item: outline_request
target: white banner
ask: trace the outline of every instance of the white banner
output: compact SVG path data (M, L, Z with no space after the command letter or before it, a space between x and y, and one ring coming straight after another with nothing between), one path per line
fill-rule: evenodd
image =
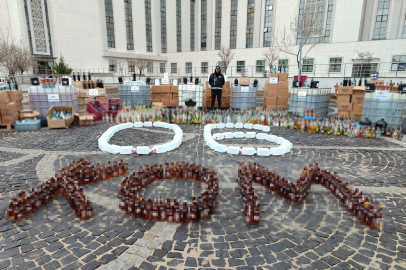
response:
M167 78L165 78L161 80L162 84L162 85L166 85L169 84L169 79Z
M249 92L249 86L241 86L241 92Z
M384 100L388 99L389 91L376 90L375 93L375 99L379 99Z
M298 99L305 99L307 94L307 92L303 91L299 91L298 94Z
M59 96L59 94L48 94L48 102L58 102L60 101Z
M276 77L270 77L269 79L269 83L272 84L277 84L278 82L278 78Z
M195 91L195 85L193 84L188 84L187 86L187 90L191 91Z
M98 90L99 89L89 89L89 96L98 96L99 95Z
M131 86L131 92L139 92L139 86Z

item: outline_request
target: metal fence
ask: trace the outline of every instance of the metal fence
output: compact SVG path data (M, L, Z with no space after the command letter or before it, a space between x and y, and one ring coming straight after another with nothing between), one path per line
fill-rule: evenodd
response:
M378 79L387 79L399 78L399 81L406 80L406 71L402 69L406 66L402 64L387 62L381 62L364 65L360 63L347 63L321 64L305 65L305 69L301 73L309 78L342 78L346 77L359 78L369 78L372 71L377 71L379 75ZM191 66L178 66L176 67L165 67L167 68L156 67L145 69L142 74L142 77L147 77L156 78L163 77L164 73L168 73L172 78L191 77L207 78L214 70L216 66L189 67ZM126 68L120 70L116 69L102 68L94 69L74 69L73 72L77 75L81 75L81 81L84 72L87 76L89 72L93 79L104 79L107 81L117 81L117 76L122 76L126 79L130 78L134 72L139 76L139 71ZM241 77L244 73L246 77L256 78L267 77L269 72L269 66L229 66L227 70L223 69L223 73L229 77ZM30 83L30 77L36 76L40 77L45 76L50 76L44 70L40 70L35 74L25 74L22 76L16 76L18 83ZM284 72L288 72L290 78L298 74L298 69L297 65L289 65L287 66L278 66L277 70ZM58 80L64 75L52 74ZM168 62L166 66L171 65Z

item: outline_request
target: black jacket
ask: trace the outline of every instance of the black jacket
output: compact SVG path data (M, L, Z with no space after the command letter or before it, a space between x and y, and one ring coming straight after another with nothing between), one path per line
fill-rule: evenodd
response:
M224 76L221 72L218 74L215 72L211 74L209 80L209 85L210 85L212 90L222 90L223 88L224 83L225 85L225 80Z

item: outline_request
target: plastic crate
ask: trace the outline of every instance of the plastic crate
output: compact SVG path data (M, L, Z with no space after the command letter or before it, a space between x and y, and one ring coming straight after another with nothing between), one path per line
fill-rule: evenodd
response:
M78 112L78 104L75 86L68 86L56 85L52 88L45 88L42 86L30 86L28 89L28 94L30 106L31 109L37 111L41 114L46 114L50 107L54 106L64 106L73 107L75 112ZM49 95L58 95L60 101L49 101Z
M107 111L107 110L103 104L99 101L95 100L97 101L89 101L87 107L87 112L92 114L96 117L94 117L94 121L101 121L103 120L103 116ZM94 105L97 103L99 107L104 109L104 111L97 111L94 107Z
M194 90L188 90L188 85L193 85L191 84L180 84L178 88L179 106L181 106L186 107L185 102L191 99L196 102L196 106L199 107L203 107L204 97L204 87L202 84L194 85Z
M328 112L329 102L330 98L330 94L331 88L321 88L317 89L305 88L292 88L290 98L288 111L296 115L303 116L305 110L309 109L316 110L318 116L323 117L327 116ZM306 92L306 98L299 98L299 92Z
M39 130L41 127L41 120L36 119L35 121L31 122L23 123L25 122L16 121L14 124L14 129L18 131L32 131Z
M231 89L230 106L231 108L235 109L239 109L241 110L249 108L255 108L256 106L257 88L252 85L246 86L238 86L232 85ZM246 92L241 90L242 87L248 87L248 91Z
M139 81L127 81L122 84L119 84L119 97L121 101L121 106L132 106L130 107L139 106L151 106L151 87L143 82ZM137 90L132 90L132 86L137 86Z

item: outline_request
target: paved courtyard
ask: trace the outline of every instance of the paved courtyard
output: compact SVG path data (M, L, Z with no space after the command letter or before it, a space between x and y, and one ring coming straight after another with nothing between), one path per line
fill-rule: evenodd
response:
M0 269L153 269L236 269L240 270L265 269L406 269L406 143L386 139L368 140L302 133L281 128L271 128L271 133L286 138L295 144L290 153L280 157L236 156L214 152L205 143L203 137L203 126L180 125L184 133L183 144L174 151L157 155L116 155L100 152L97 146L97 139L111 124L98 123L90 127L72 127L66 130L55 130L43 129L33 132L0 131ZM186 161L198 163L215 168L219 176L220 186L219 202L213 216L201 222L185 224L174 224L137 219L121 211L118 206L118 187L123 178L116 178L84 186L85 193L93 203L94 217L85 221L79 220L62 195L57 196L45 206L30 215L24 220L16 223L6 219L6 210L11 196L21 189L27 190L38 185L54 175L56 170L65 166L72 160L88 156L93 163L120 160L128 161L130 172L144 164ZM245 225L241 199L236 180L238 163L242 161L246 163L250 161L258 162L289 179L296 180L304 166L317 161L322 168L338 172L344 179L384 205L383 224L380 229L370 229L361 224L336 198L321 186L313 185L309 194L302 205L296 205L256 184L255 188L260 197L261 225ZM145 190L145 197L175 197L191 202L192 197L201 193L205 186L195 181L175 180L163 180L149 185ZM109 142L120 145L151 145L171 141L173 133L161 128L119 131ZM247 139L229 139L221 143L243 146L271 146L267 142Z

